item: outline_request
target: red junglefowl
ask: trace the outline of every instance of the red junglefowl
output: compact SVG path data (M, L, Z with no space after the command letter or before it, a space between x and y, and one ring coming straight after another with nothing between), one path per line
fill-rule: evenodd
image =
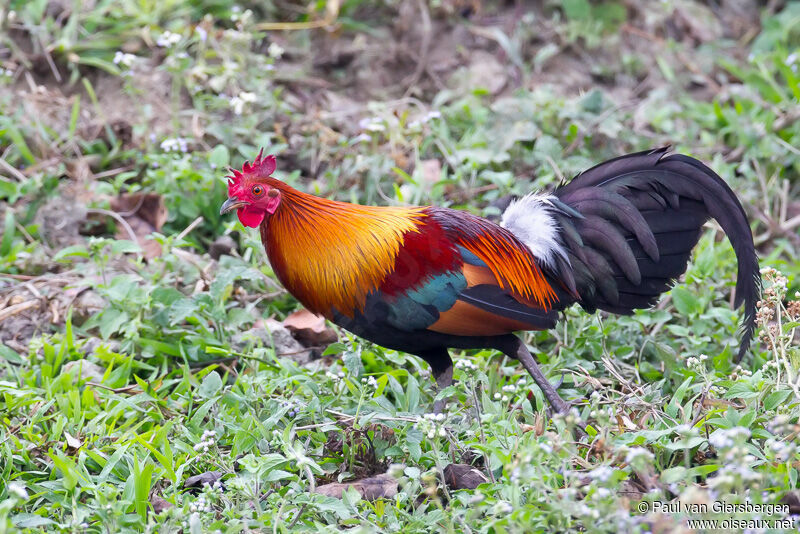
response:
M550 384L515 331L551 329L556 325L559 312L575 302L591 313L598 309L618 314L652 306L684 271L706 220L715 218L730 239L739 261L735 305L744 304L743 332L738 358L747 350L754 330L756 302L760 293L758 264L748 220L735 194L717 174L696 159L683 155L667 155L665 148L620 157L597 165L547 195L532 194L515 201L505 211L500 225L466 212L437 207L370 207L328 200L303 193L270 176L277 166L274 156L258 157L229 176L229 196L219 213L236 210L243 225L258 229L277 278L309 310L378 345L416 355L428 362L440 389L453 383L453 366L447 349L495 349L523 363L555 410L565 412L569 406Z

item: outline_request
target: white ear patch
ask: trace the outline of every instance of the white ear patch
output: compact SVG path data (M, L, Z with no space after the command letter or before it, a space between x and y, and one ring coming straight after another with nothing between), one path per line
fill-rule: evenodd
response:
M567 256L559 237L560 227L551 212L555 209L551 202L553 195L540 195L531 193L511 203L502 215L501 226L508 230L527 245L534 257L549 267L555 268L555 257L559 256L569 263Z

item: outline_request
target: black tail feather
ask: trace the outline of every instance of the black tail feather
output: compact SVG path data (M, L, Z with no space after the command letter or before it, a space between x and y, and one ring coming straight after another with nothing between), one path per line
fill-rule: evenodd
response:
M629 155L605 162L581 174L554 192L560 202L585 216L580 220L563 209L556 215L564 236L570 234L569 238L563 239L581 305L590 310L597 308L617 313L631 313L633 309L653 306L660 293L669 289L674 281L684 272L692 250L700 238L702 225L711 217L718 222L732 243L738 262L735 306L744 305L741 343L737 361L747 352L755 327L756 304L760 295L760 274L751 232L745 212L733 191L716 173L696 159L681 154L667 155L667 147Z

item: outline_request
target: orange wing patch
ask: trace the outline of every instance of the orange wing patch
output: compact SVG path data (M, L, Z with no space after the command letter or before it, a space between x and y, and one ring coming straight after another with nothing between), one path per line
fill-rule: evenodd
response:
M530 324L500 316L479 308L471 304L457 300L453 307L441 313L438 320L427 329L444 334L466 336L492 336L508 334L517 331L533 329Z
M491 233L467 240L459 240L459 244L467 249L485 262L495 279L495 283L521 297L525 300L529 300L547 310L556 300L556 294L544 278L543 273L528 250L522 250L513 242L507 239L505 235L496 235ZM477 272L477 270L487 270L480 267L474 267L472 275L476 279L486 279L486 273Z

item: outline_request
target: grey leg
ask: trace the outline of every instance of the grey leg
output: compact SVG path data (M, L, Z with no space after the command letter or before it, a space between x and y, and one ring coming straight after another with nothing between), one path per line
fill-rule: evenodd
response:
M557 413L566 414L569 410L570 405L559 396L556 389L546 378L523 342L515 337L516 342L513 352L504 350L503 352L508 356L519 360L527 370L543 393L549 403Z
M446 349L418 354L431 365L431 371L436 382L438 391L445 389L453 384L453 363ZM443 413L445 406L445 400L439 400L434 402L433 409L434 413Z
M433 373L437 384L437 389L439 392L453 384L453 366L451 365L439 374ZM445 399L435 400L433 407L433 412L438 414L444 412L446 401Z

